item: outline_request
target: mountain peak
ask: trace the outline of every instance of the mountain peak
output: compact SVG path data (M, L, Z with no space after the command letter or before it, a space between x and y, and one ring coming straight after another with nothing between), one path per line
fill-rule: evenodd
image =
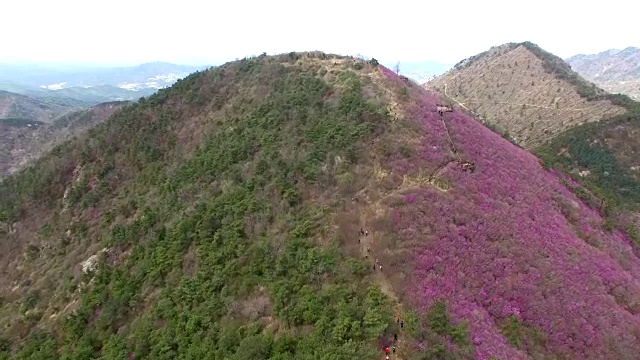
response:
M377 63L319 52L294 53L248 58L188 76L171 87L123 108L88 133L64 143L29 167L0 182L0 245L0 291L8 296L0 305L2 348L17 358L95 357L116 358L130 354L138 358L317 358L318 354L331 359L376 358L388 347L400 359L431 358L621 358L640 352L639 332L640 262L627 235L615 228L608 231L599 210L584 204L569 179L545 170L537 158L479 123L460 105ZM542 68L540 59L517 48L509 59Z
M435 89L451 97L473 111L486 121L501 128L501 132L507 134L524 147L531 148L541 144L553 136L574 125L587 122L592 122L626 112L624 108L604 99L608 93L585 80L572 70L570 66L558 57L545 51L531 42L522 43L510 43L494 47L489 50L464 61L445 74L427 83L427 87Z

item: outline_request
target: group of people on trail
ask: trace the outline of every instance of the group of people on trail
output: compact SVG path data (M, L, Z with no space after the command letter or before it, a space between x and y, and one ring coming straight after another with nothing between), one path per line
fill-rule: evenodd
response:
M390 350L389 347L385 347L386 360L387 359L389 359ZM396 347L394 346L392 346L392 350L391 350L394 355L396 351Z
M382 265L380 265L378 259L376 259L374 264L373 265L373 270L377 269L376 268L377 266L380 270L382 269ZM364 230L363 228L360 228L360 233L361 237L363 235L366 237L368 237L368 230ZM368 255L371 251L370 247L368 246L367 246L365 258L368 259ZM358 238L358 242L360 243L361 242L360 238Z
M396 348L395 344L398 340L398 336L397 333L394 333L394 344L391 346L391 350L388 345L384 348L386 356L386 359L389 359L390 354L396 354ZM359 231L359 235L362 236L368 237L369 234L368 231L361 227ZM376 257L373 267L374 271L378 267L381 271L382 266ZM397 322L401 329L405 328L404 327L404 321L397 317ZM366 258L368 259L368 253L370 253L370 247L367 246L366 252L367 252ZM361 242L360 236L357 241Z
M390 350L389 346L385 346L384 351L385 351L386 359L389 359L390 353L395 354L396 352L396 348L395 343L397 343L398 339L398 334L394 332L394 343L391 347L391 349ZM400 326L401 329L405 328L404 327L404 321L399 318L397 318L397 322Z
M467 171L471 172L472 174L475 170L475 162L473 161L469 161L471 162L465 162L461 163L462 170L466 172Z
M436 105L436 108L440 116L444 116L442 115L446 112L452 112L453 110L451 107L447 106L440 105Z

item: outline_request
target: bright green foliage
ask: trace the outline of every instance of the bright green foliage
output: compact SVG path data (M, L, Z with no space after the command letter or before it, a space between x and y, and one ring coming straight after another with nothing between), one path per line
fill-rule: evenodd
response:
M513 347L523 350L537 358L542 357L544 353L545 345L547 339L545 335L541 330L533 328L524 324L516 316L511 316L504 320L504 321L500 327L501 332Z
M556 138L549 143L542 146L535 151L547 167L553 167L568 172L575 168L589 169L591 173L588 177L581 178L580 181L588 188L611 205L629 207L636 209L640 208L640 181L634 177L625 169L621 165L614 155L616 151L621 151L621 149L612 149L603 145L602 141L594 143L594 138L598 138L605 132L604 125L608 128L614 127L617 121L605 124L587 124L567 131ZM567 148L572 157L558 155L561 148Z
M414 355L416 359L426 360L447 359L445 360L468 359L472 358L473 350L468 329L468 325L464 322L454 325L451 320L448 313L446 303L441 300L437 300L427 311L421 319L417 312L412 310L407 313L406 328L411 336L421 340L425 346L424 350ZM455 348L453 349L446 347L447 343L455 344Z

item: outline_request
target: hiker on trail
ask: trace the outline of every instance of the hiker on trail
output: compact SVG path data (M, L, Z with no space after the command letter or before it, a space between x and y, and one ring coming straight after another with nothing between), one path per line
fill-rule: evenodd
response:
M360 232L361 233L359 234L364 235L364 231L361 227Z
M368 231L365 231L365 236L368 236Z
M400 324L402 329L404 326L404 320L401 320Z
M397 341L398 339L398 338L397 334L394 334L394 341Z
M370 250L370 247L367 247L367 251L369 254Z
M379 265L379 269L381 270L382 269L382 265Z
M397 319L397 323L399 324L400 323L400 319L398 317Z
M471 161L472 162L465 162L461 164L463 171L468 171L472 173L474 172L475 168L475 162Z
M389 355L389 348L387 347L386 346L385 351L386 355Z
M395 353L396 352L396 348L394 345L392 348L392 353Z

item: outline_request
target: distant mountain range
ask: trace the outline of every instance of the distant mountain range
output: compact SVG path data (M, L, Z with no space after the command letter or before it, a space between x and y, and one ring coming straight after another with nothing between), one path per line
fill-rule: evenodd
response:
M68 98L83 102L89 105L110 101L133 100L149 95L159 89L170 86L179 79L191 73L207 68L207 66L197 66L179 65L162 62L153 62L130 67L48 67L37 65L7 64L0 64L0 90L41 98L43 97Z
M0 89L14 93L39 98L74 100L88 106L104 102L137 100L141 97L150 95L159 89L170 86L178 80L193 72L205 69L209 66L199 66L179 65L163 62L152 62L130 67L84 67L80 66L52 67L37 65L12 64L0 63ZM449 70L453 65L430 60L408 62L400 61L400 73L421 83L425 82ZM397 62L387 62L386 66L395 70Z
M38 65L0 64L0 178L9 174L23 167L57 144L92 127L108 118L112 112L122 107L125 101L134 101L152 94L158 90L173 85L177 80L206 67L178 65L161 62L155 62L129 67L81 67L77 66L57 67L47 67Z
M588 80L593 82L609 92L625 94L636 100L640 100L640 48L634 47L629 47L623 50L612 49L595 54L579 54L566 59L573 69Z
M401 61L399 62L400 74L413 79L419 83L425 83L433 78L442 74L451 69L454 64L447 64L432 60L426 60L422 61L406 62ZM389 68L394 70L398 62L385 62L384 65Z
M57 145L74 136L84 132L107 119L111 114L125 106L129 102L109 102L86 108L72 109L60 107L66 113L54 119L47 116L55 108L53 104L44 103L47 112L25 112L22 116L9 118L0 116L0 179L26 166ZM33 106L27 98L18 100ZM2 92L0 92L0 99L2 99ZM25 109L31 109L28 105Z

